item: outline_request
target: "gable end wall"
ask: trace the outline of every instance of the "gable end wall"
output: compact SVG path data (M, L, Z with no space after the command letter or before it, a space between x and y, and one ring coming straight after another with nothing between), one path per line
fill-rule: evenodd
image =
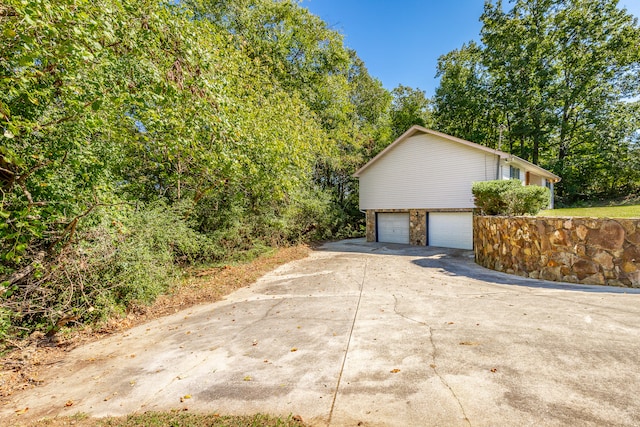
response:
M473 209L474 205L471 189L472 182L496 179L497 167L497 156L431 134L416 134L395 147L368 169L360 177L360 210L377 209Z

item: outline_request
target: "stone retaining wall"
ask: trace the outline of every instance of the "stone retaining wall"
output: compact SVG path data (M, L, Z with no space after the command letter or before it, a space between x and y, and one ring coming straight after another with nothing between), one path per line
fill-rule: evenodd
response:
M589 284L636 287L640 287L640 219L621 219L566 217L520 217L474 216L474 248L476 262L484 267L522 276L547 280Z

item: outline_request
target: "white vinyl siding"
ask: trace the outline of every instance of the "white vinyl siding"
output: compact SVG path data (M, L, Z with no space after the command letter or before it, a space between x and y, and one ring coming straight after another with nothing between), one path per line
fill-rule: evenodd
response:
M409 213L377 213L377 221L378 241L380 242L395 243L409 244Z
M435 135L425 134L415 134L396 146L360 175L360 209L450 209L454 208L470 209L474 207L473 197L471 191L472 182L491 180L495 179L497 171L497 156Z
M473 249L473 216L471 212L430 212L428 219L428 224L429 246L435 246L451 248L468 249Z

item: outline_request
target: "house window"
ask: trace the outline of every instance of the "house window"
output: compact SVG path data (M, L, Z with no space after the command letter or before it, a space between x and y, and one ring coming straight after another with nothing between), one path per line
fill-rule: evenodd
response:
M520 169L516 167L512 166L510 166L510 178L513 179L520 179Z

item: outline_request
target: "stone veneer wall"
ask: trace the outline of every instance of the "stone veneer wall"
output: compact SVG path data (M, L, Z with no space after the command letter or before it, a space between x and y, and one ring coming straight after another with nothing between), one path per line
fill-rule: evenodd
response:
M484 267L522 276L547 280L587 284L640 287L640 219L619 219L566 217L518 217L474 216L474 248L476 262Z

